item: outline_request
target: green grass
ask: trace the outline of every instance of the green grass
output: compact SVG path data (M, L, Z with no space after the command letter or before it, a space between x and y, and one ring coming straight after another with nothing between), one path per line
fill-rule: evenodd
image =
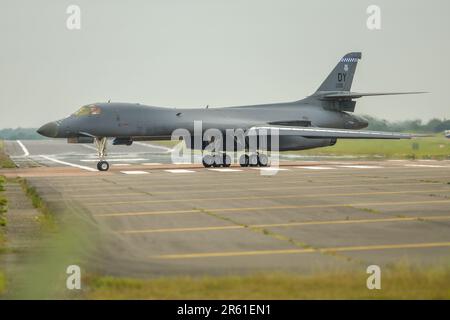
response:
M0 254L4 252L6 250L5 245L5 241L4 228L6 225L6 219L5 214L7 210L7 205L8 201L7 200L2 194L4 190L4 185L6 181L4 177L0 175ZM5 292L6 282L5 276L3 272L0 270L0 296Z
M6 224L6 219L5 214L7 211L7 206L8 202L6 198L1 194L4 190L4 185L6 181L4 177L0 175L0 249L3 242L3 233L2 226L3 228Z
M382 271L381 290L367 290L366 283L368 275L364 272L346 271L308 275L277 273L242 276L201 277L171 277L146 280L106 277L91 277L86 278L89 288L86 294L86 298L91 299L450 299L450 268L418 269L405 266L398 266Z
M433 136L431 137L417 138L409 140L382 140L356 139L350 140L342 139L338 139L336 145L328 147L293 152L297 154L312 155L339 155L337 156L351 155L375 157L410 159L446 159L450 158L450 140L442 136Z
M2 140L0 140L0 168L14 168L16 167L14 163L4 151L4 141Z
M3 273L0 270L0 295L2 295L6 290L6 279Z
M31 201L33 206L42 214L38 216L38 220L42 226L49 231L54 231L57 229L57 225L54 214L50 210L44 200L39 195L34 187L30 186L26 180L22 178L18 178L19 183L26 194Z

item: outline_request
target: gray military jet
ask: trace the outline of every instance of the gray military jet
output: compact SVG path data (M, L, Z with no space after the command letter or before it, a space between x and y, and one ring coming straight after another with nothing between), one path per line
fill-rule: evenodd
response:
M408 139L413 136L409 134L358 130L368 126L368 121L353 114L356 103L355 99L365 96L373 96L422 93L416 92L373 93L358 93L350 91L357 63L361 58L361 52L352 52L344 56L314 94L298 101L283 103L217 108L197 108L184 109L155 107L132 103L95 103L84 106L67 118L45 124L36 131L43 136L55 138L67 138L69 143L95 143L99 154L98 170L105 171L110 168L106 158L107 138L114 138L113 145L131 145L134 141L157 140L169 140L174 131L182 128L195 135L195 123L201 121L201 135L212 128L222 132L240 129L244 132L244 139L232 138L232 151L243 150L244 154L239 159L240 166L265 166L270 163L262 150L272 150L266 142L272 139L275 131L277 136L277 151L300 150L334 145L338 139ZM202 139L200 144L184 140L191 149L205 149L213 142L217 149L213 148L211 154L204 152L202 160L204 166L227 166L231 165L230 148L225 148L228 135L221 139ZM250 147L250 131L259 135L262 131L269 132L264 146L257 138L256 146Z

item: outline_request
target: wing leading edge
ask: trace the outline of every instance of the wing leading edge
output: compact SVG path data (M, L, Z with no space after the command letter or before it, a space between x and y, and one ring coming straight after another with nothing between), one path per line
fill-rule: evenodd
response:
M280 136L300 136L308 138L329 138L352 139L410 139L414 137L418 137L418 135L391 132L371 131L365 131L329 128L307 127L294 127L272 126L259 126L257 127L253 127L249 129L249 135L256 135L273 130L277 130Z

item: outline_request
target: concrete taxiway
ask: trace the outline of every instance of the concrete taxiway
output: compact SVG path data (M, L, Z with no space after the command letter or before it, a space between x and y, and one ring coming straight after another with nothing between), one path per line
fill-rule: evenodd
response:
M261 175L261 169L251 168L206 169L193 165L170 165L166 151L150 145L139 145L112 150L119 160L108 173L85 169L96 166L91 160L94 149L52 141L22 141L23 147L17 142L8 142L7 150L21 167L1 174L26 176L29 182L56 213L64 211L68 204L88 216L98 230L95 253L88 260L92 267L106 274L134 276L147 276L181 274L215 274L242 273L272 270L300 272L345 268L364 268L371 264L383 265L402 262L418 265L448 265L450 261L450 161L351 161L345 160L288 162L275 175Z

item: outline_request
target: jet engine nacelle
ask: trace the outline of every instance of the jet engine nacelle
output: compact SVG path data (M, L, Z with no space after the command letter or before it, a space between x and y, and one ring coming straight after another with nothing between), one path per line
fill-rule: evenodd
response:
M130 146L133 142L134 141L130 138L116 138L114 139L112 144L115 145L125 145Z
M337 138L308 138L296 136L279 136L279 151L286 151L303 150L321 147L332 146L336 144Z
M67 139L67 142L70 143L88 143L92 144L94 142L94 138L92 137L83 136L79 136L77 137L72 137Z

